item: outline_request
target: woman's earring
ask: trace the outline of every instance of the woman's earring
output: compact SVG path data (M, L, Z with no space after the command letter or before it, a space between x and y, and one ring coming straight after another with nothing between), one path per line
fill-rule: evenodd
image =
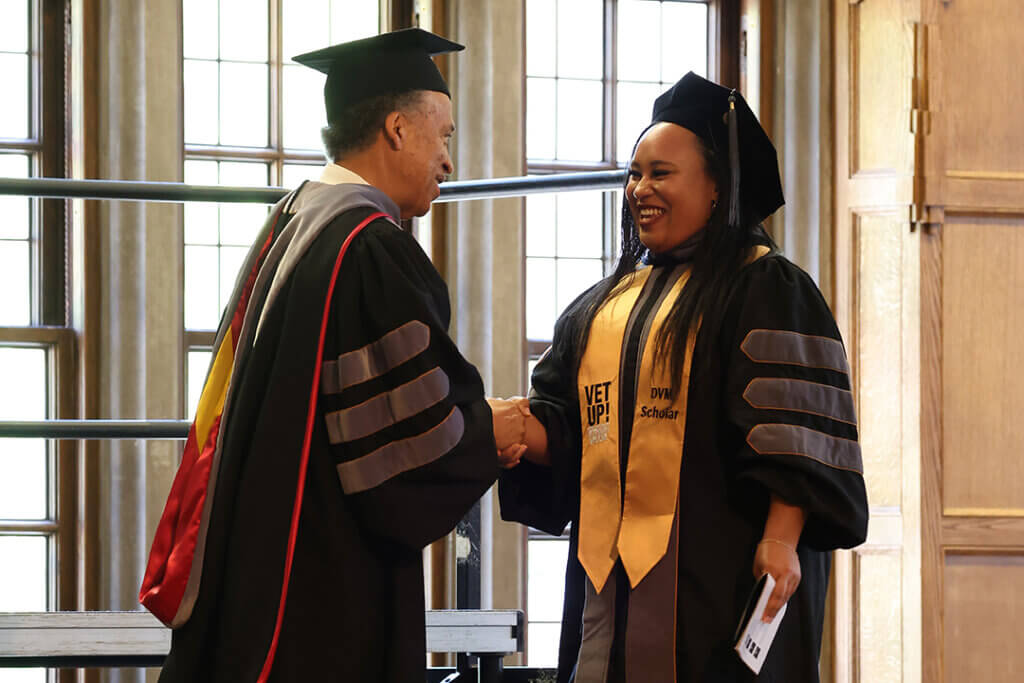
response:
M717 200L713 199L712 198L711 205L711 210L714 211L717 207Z

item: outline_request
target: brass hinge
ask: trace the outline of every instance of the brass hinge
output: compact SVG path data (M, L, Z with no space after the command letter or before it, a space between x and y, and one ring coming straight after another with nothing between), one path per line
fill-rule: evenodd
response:
M913 72L910 83L911 95L909 130L913 137L913 197L910 209L910 225L913 232L925 219L925 165L926 137L931 133L931 113L929 109L929 78L928 74L929 40L932 29L925 23L918 21L912 21L913 35Z
M935 27L918 21L912 21L913 33L913 70L910 83L911 91L910 96L912 109L929 110L929 41Z
M928 135L931 131L931 112L924 109L914 108L910 110L910 124L909 129L911 134L918 135Z

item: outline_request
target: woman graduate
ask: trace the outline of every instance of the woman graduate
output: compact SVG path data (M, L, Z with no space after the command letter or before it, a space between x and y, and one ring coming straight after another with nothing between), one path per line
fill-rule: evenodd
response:
M513 458L499 481L502 516L558 535L572 522L559 659L559 682L652 681L727 682L755 680L732 649L737 624L756 579L768 572L778 581L764 616L768 620L789 603L757 681L816 683L831 549L855 546L865 540L868 512L847 358L834 318L812 278L780 254L759 223L784 203L774 147L741 96L690 72L655 101L652 122L637 142L626 179L622 217L622 250L614 273L589 289L568 307L556 324L552 346L534 369L529 399L491 400L497 429L519 434L526 447L522 463Z

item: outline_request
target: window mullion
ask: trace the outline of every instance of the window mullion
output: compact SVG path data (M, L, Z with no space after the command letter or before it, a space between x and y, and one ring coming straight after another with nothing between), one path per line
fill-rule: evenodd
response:
M270 145L274 154L271 164L271 183L280 184L283 173L284 146L283 135L283 87L284 83L283 26L283 0L269 0L270 19L269 24L269 55L271 80L270 87Z
M67 156L64 119L66 108L66 16L67 6L65 2L33 3L33 35L38 43L33 71L35 84L33 132L43 145L34 167L37 174L46 177L65 177ZM32 290L39 299L33 303L33 323L47 325L67 325L66 290L66 200L50 199L33 202L38 253L32 268L35 280Z
M617 0L604 0L604 48L603 52L604 60L604 140L603 159L611 164L615 159L615 153L617 141L617 126L615 98L616 93L617 55L616 36L617 30L615 16Z

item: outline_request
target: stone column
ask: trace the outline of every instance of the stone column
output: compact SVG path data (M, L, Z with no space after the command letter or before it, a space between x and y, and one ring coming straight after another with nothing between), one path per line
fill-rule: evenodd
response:
M448 280L453 306L452 334L465 356L479 368L488 394L502 396L521 394L525 389L524 316L525 232L523 222L525 199L513 198L459 202L452 207L448 229ZM457 132L453 157L457 179L473 179L524 175L525 165L524 119L523 3L498 0L455 0L449 3L449 37L468 46L450 60ZM494 491L484 497L482 508L482 607L522 608L522 577L525 572L522 526L501 523Z
M832 264L831 259L833 222L832 211L832 171L833 145L832 141L831 18L830 4L824 0L782 0L776 3L775 110L773 138L779 142L780 169L787 204L778 214L776 236L787 256L807 271L818 282L827 299L831 293Z
M772 136L777 142L786 205L775 218L777 240L788 257L807 271L818 284L827 301L833 301L834 289L832 280L834 271L833 238L835 223L833 212L834 110L832 92L832 6L827 0L778 0L775 4L775 129ZM834 600L830 590L824 623L821 658L822 681L832 681Z
M151 419L179 417L182 409L183 307L183 234L181 205L137 202L104 202L98 210L102 280L91 285L100 289L99 411L101 417ZM97 3L99 32L98 81L91 86L98 94L97 122L98 172L100 178L181 182L183 164L181 40L181 6L176 2L143 3L132 0L101 0ZM151 539L177 465L180 441L105 441L100 448L100 603L103 609L139 610L137 595ZM143 672L126 669L109 669L105 675L109 681L144 681Z

